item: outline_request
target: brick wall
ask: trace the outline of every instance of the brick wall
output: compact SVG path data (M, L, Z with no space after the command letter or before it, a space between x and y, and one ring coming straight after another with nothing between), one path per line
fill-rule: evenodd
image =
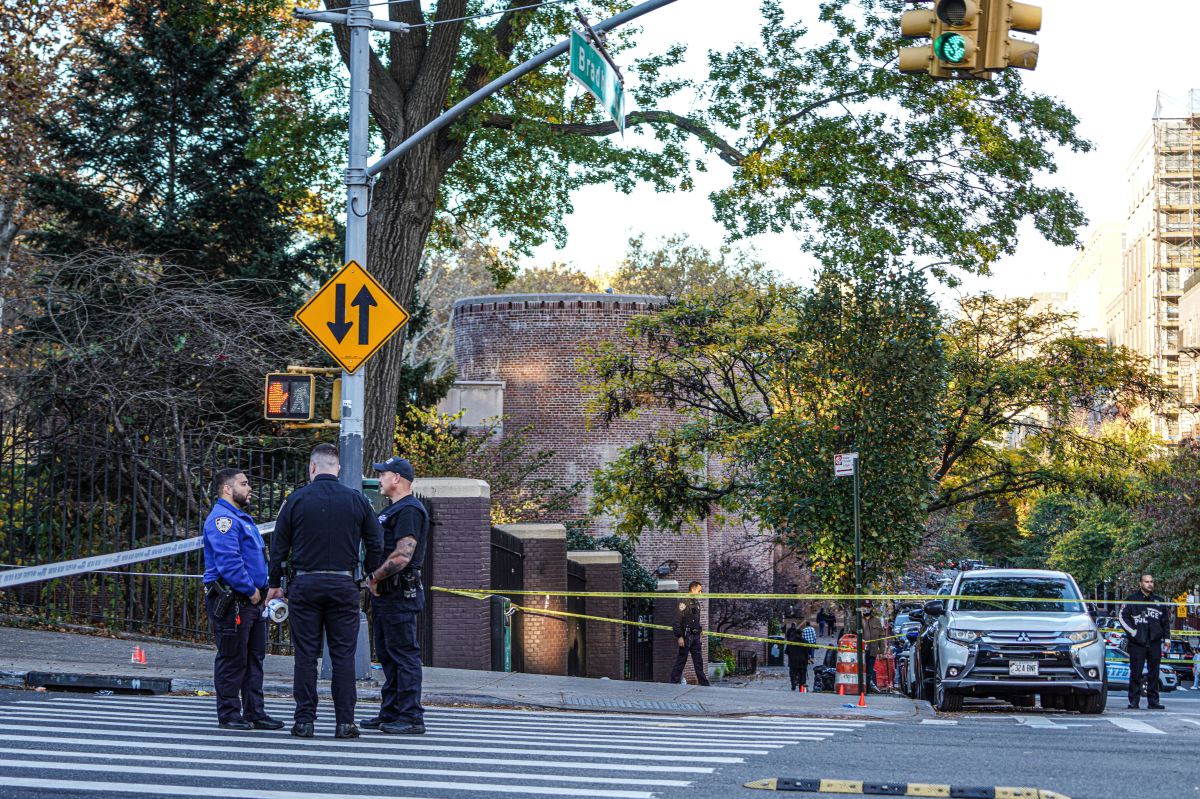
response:
M625 654L622 633L622 624L596 621L590 618L586 623L586 674L590 677L606 677L616 680L623 679ZM586 566L587 592L620 592L622 588L622 557L620 553L609 551L574 551L568 553L568 558ZM585 602L585 614L603 618L622 619L622 602L621 598L588 597Z
M567 558L565 525L560 524L512 524L497 526L502 530L522 540L524 547L523 576L525 590L540 590L563 592L567 590ZM568 647L567 622L565 617L539 614L527 611L522 614L522 647L525 673L566 675ZM561 596L540 597L527 594L521 604L534 608L561 612L566 610L565 598Z
M434 583L441 587L475 589L487 585L490 578L490 493L488 484L483 481L457 478L418 478L414 483L414 492L428 501L431 513L432 566ZM429 666L484 670L491 668L489 603L438 592L429 597L433 614L433 657L425 661Z

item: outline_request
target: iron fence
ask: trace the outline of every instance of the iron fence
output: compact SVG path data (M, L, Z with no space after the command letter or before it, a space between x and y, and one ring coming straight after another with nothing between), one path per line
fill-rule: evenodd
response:
M205 439L203 431L183 436L164 436L152 430L134 434L102 424L54 424L31 420L18 410L0 411L0 561L4 568L55 562L165 543L198 535L211 505L210 475L223 466L245 470L254 490L253 514L271 519L288 492L305 481L305 455L288 448L270 449L240 441ZM97 622L131 632L196 640L209 636L202 591L203 553L198 550L103 572L94 572L0 591L0 609L13 614ZM274 627L275 649L286 640L284 630Z
M568 630L568 676L587 677L586 632L586 620L568 616L567 620ZM587 592L586 569L584 565L575 561L567 560L567 592ZM566 601L567 613L582 614L586 613L586 598L579 596L567 596Z
M524 547L522 540L493 526L491 530L490 547L490 569L491 586L500 591L519 591L524 589L523 574ZM517 613L511 616L511 668L513 672L524 672L523 645L523 614ZM525 599L522 594L507 595L510 600L516 603L522 603Z
M625 648L625 680L653 681L653 646L652 629L628 625L621 625ZM650 601L642 599L625 599L623 603L623 617L627 621L653 624L653 605Z

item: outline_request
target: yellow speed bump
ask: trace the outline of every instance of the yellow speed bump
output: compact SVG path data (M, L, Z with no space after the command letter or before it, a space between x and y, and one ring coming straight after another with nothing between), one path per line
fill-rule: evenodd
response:
M745 787L764 790L786 791L831 794L922 797L945 797L951 799L1070 799L1064 795L1051 791L1033 788L955 786L941 784L911 783L877 783L855 780L821 779L766 778L745 783Z

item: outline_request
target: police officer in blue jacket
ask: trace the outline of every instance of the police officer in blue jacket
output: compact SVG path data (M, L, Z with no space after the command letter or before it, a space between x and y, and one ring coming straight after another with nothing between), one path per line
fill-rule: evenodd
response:
M267 621L262 618L260 607L267 589L267 559L263 540L255 523L245 509L251 498L251 488L246 474L237 468L225 468L217 471L213 481L214 492L218 497L203 526L205 604L218 648L213 668L219 728L238 730L261 729L273 730L282 728L283 723L268 716L264 709L263 666L267 643Z
M384 672L385 682L381 692L381 708L378 716L360 723L362 727L392 734L423 734L425 729L421 702L422 668L417 631L417 615L424 609L425 599L421 574L427 543L428 515L423 503L411 494L415 468L403 457L394 457L385 462L372 464L380 474L380 492L391 501L378 518L384 530L384 552L389 553L383 563L368 576L367 586L371 594L371 606L375 651Z

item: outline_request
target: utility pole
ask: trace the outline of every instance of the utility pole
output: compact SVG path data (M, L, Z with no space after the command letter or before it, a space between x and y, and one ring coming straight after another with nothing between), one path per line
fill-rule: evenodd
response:
M853 459L853 505L854 539L855 589L857 655L860 695L866 694L867 677L865 669L862 615L862 565L860 523L860 460L857 453Z
M367 270L367 222L373 181L385 168L419 143L504 87L568 51L569 39L547 49L486 85L446 111L368 167L369 135L368 128L369 98L370 30L378 30L404 34L411 30L409 25L385 19L373 19L369 0L352 0L345 12L298 8L292 10L295 17L310 21L347 25L351 34L349 66L350 76L350 99L348 165L345 174L347 193L345 260L355 262ZM354 490L361 490L365 400L365 373L361 368L354 373L342 371L342 397L339 448L342 464L340 482ZM592 26L593 34L605 32L676 0L646 0L638 5Z

